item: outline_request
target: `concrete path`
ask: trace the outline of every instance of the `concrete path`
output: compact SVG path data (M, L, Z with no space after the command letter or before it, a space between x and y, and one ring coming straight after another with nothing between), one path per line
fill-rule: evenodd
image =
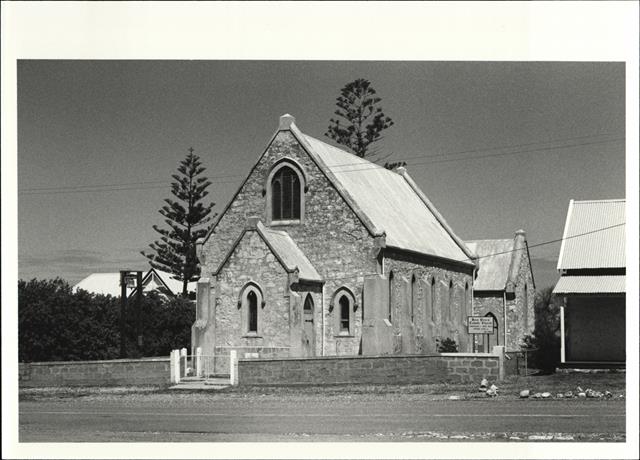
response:
M217 390L225 388L230 386L230 382L228 378L213 378L205 379L188 378L182 379L179 384L169 387L169 389L174 390Z

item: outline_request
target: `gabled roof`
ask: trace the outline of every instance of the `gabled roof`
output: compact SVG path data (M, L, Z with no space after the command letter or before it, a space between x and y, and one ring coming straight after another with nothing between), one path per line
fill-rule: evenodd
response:
M466 245L478 256L478 270L477 277L474 283L474 291L500 291L505 290L512 293L515 288L519 270L525 250L528 256L528 245L526 241L526 233L522 230L518 230L513 239L494 239L465 241ZM529 258L529 269L531 267Z
M214 275L219 273L244 236L249 231L256 231L279 261L287 273L293 273L298 271L298 279L315 282L322 282L321 277L306 256L285 231L278 231L266 228L261 222L254 218L250 218L247 226L236 240L218 266L214 271Z
M76 292L81 289L94 294L109 295L116 297L121 296L120 277L120 272L113 273L94 273L88 276L72 287L72 291ZM143 276L143 291L147 292L164 288L169 290L171 294L176 295L182 293L182 282L174 279L172 274L152 268ZM195 291L197 284L195 281L188 284L188 291ZM136 290L135 288L127 288L127 297L130 297Z
M371 235L375 237L385 236L385 245L391 247L459 262L470 265L474 265L475 256L455 233L436 209L403 168L399 168L397 173L363 159L304 134L298 129L292 116L286 114L280 118L280 125L269 145L280 131L290 131L315 163L337 190L363 223ZM206 240L226 211L226 208L220 215L205 239Z
M478 263L479 267L477 277L474 283L474 291L500 291L505 289L509 276L510 268L513 256L514 243L514 239L494 239L492 240L478 240L466 241L467 246L478 255Z
M626 268L625 251L625 199L609 200L570 201L557 268L559 270L613 268Z

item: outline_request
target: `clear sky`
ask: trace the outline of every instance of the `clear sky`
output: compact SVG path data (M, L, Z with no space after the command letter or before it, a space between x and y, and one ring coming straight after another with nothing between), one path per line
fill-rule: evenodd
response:
M151 225L163 223L158 211L169 194L170 176L191 145L202 160L213 183L209 192L220 213L268 143L282 113L293 114L301 131L322 140L340 88L357 77L369 79L380 96L385 113L396 121L379 146L395 160L406 160L408 171L462 239L510 238L518 228L525 228L530 245L561 238L569 199L616 199L625 196L625 122L624 63L256 61L60 61L23 60L18 63L18 200L19 278L63 277L73 284L91 273L146 267L145 259L138 253L157 237ZM538 289L555 283L559 243L530 248Z

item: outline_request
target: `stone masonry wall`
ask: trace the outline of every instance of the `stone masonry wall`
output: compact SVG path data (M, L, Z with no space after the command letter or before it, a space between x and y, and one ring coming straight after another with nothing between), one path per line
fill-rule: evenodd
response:
M491 350L492 346L497 345L504 345L504 306L503 291L491 292L474 293L474 303L473 307L475 316L484 316L491 312L495 317L498 324L498 328L495 334L489 337L489 342L487 347L487 339L486 335L476 335L477 351L486 351Z
M495 381L499 376L499 358L493 355L485 354L449 356L435 354L431 355L412 355L366 357L362 356L340 357L320 357L309 359L280 359L238 360L238 381L240 385L312 385L335 384L405 384L438 383L449 381L461 381L478 382L483 378Z
M314 326L316 330L316 356L322 353L322 333L324 329L324 351L326 355L345 354L357 354L361 329L361 310L354 312L353 335L348 337L340 336L337 332L337 308L330 312L328 307L333 294L342 286L348 287L360 301L365 274L376 273L376 262L373 256L373 240L369 233L356 215L290 132L281 130L276 136L235 197L202 249L205 260L201 276L213 278L211 274L240 233L249 216L258 216L263 223L267 224L265 187L269 173L276 162L284 158L292 159L298 163L304 172L307 190L304 194L305 210L301 223L289 225L273 225L271 228L285 230L297 244L326 282L322 292L314 297L315 308ZM212 338L212 332L206 329L201 346L205 349L224 343ZM215 287L211 286L211 306L215 301ZM265 295L267 304L273 301Z
M288 274L256 231L248 231L239 243L230 258L213 283L211 291L215 293L217 300L214 308L209 311L210 316L207 323L208 339L202 344L203 354L210 354L214 347L258 347L271 346L286 347L290 346L289 327L289 303ZM242 289L250 281L256 282L262 292L265 303L264 306L258 304L258 331L256 335L250 335L242 328L246 326L246 310L238 305ZM211 341L215 336L215 344Z
M471 303L472 267L464 267L433 260L426 263L418 258L385 250L384 269L386 277L392 270L394 274L393 289L392 322L397 339L396 352L413 353L436 352L436 340L450 338L456 341L460 352L472 352L472 344L467 331L467 316L471 315ZM431 280L435 277L435 302L432 321L430 298ZM449 281L453 281L453 297L449 314ZM413 322L411 322L411 307L413 303ZM416 277L412 287L412 277ZM465 296L465 283L468 287Z
M515 292L515 298L511 299L507 298L507 341L506 346L507 350L518 350L525 336L533 333L535 325L534 302L535 304L535 289L529 261L527 251L522 251L522 255L517 277ZM527 294L525 297L525 284L527 287Z
M69 386L105 386L128 385L164 385L170 382L170 362L168 357L164 358L132 359L95 361L48 362L26 363L19 363L19 386L24 388Z

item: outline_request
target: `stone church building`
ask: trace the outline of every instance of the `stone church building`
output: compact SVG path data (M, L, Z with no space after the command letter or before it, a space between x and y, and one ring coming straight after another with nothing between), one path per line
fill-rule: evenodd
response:
M291 115L280 117L279 127L232 199L217 219L209 235L197 244L202 273L198 286L196 320L192 328L192 347L201 347L204 355L223 354L229 349L237 349L240 356L304 356L406 354L436 351L436 342L449 337L457 342L460 351L472 351L472 343L466 331L467 316L471 315L473 278L477 269L475 256L457 236L404 169L389 170L306 135L298 129Z
M490 351L494 345L504 345L507 351L519 351L525 336L533 334L535 323L534 311L535 287L525 230L518 230L513 238L466 241L467 247L478 256L479 269L473 287L474 315L479 316L492 317L494 326L493 333L476 336L477 351L483 352Z

